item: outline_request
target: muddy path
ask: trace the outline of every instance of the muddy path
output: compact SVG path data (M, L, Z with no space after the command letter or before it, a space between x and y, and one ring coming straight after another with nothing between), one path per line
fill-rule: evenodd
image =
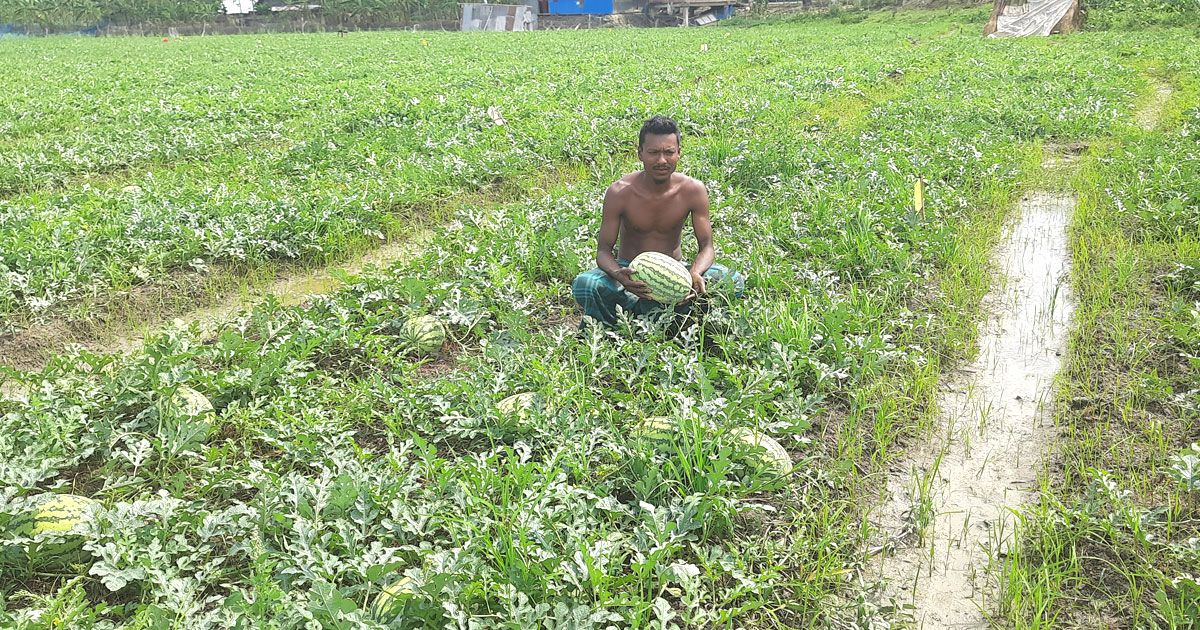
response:
M1042 457L1053 434L1050 406L1054 398L1053 384L1065 347L1073 307L1068 284L1069 258L1066 229L1075 201L1071 195L1032 192L1021 201L1018 223L1009 229L995 255L998 283L985 300L985 311L991 314L981 327L979 355L969 366L952 374L939 393L940 424L934 439L895 467L889 476L887 502L871 517L881 535L875 544L883 552L868 577L884 581L886 595L911 606L917 628L987 628L995 587L991 570L1010 543L1014 519L1012 511L1032 497Z
M969 366L946 373L938 395L939 423L929 442L916 448L890 469L883 504L868 517L877 532L868 551L873 557L864 577L883 584L882 597L906 608L918 628L992 628L1000 565L1014 534L1016 510L1035 497L1038 476L1055 434L1053 424L1054 382L1064 356L1074 307L1069 284L1069 254L1067 228L1076 203L1072 193L1030 192L1021 201L1016 221L1007 231L993 258L998 282L983 304L987 319L981 324L978 355ZM1168 82L1150 76L1150 89L1134 113L1134 122L1144 133L1158 130L1164 110L1176 91ZM1083 143L1049 146L1043 169L1061 176L1069 174L1088 147Z
M1164 108L1175 92L1172 85L1157 79L1151 79L1153 89L1143 106L1135 112L1135 119L1139 127L1144 131L1153 131L1159 126Z
M103 352L127 352L139 347L146 336L176 320L198 323L202 330L212 330L221 322L269 297L273 297L285 305L299 303L309 295L332 292L341 285L337 271L357 274L370 267L384 267L407 258L418 252L431 233L429 228L422 228L351 259L312 270L279 271L275 278L242 290L233 285L221 287L215 297L196 287L143 288L145 305L129 308L135 313L122 324L110 326L100 321L73 322L53 321L33 325L17 333L0 337L0 365L25 370L39 370L53 356L69 346L76 345ZM191 308L186 307L189 295L205 305Z

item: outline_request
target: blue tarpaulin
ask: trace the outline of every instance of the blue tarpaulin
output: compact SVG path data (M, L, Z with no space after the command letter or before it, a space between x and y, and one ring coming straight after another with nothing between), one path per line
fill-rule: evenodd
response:
M553 15L608 15L614 12L614 0L549 0L548 7L549 13Z
M718 20L730 18L734 15L735 9L735 5L731 4L720 7L714 7L710 13L715 16Z

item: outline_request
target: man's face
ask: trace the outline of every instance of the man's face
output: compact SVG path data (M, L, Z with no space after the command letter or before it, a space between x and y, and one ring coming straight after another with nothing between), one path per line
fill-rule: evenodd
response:
M680 150L677 138L674 134L651 134L646 136L644 143L639 149L638 155L645 168L645 172L657 183L665 183L675 170L680 156Z

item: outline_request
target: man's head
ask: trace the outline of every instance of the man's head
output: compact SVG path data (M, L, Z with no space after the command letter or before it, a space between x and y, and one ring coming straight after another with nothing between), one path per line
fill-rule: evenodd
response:
M644 166L646 174L658 183L664 183L669 180L675 169L680 156L680 133L676 124L672 119L662 116L655 116L645 122L639 133L638 155Z

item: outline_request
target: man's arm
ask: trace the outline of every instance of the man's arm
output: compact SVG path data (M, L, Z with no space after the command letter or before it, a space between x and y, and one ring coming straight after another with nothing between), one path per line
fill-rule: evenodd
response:
M694 234L697 242L698 252L690 270L692 277L693 289L697 295L705 292L705 282L702 275L713 263L715 259L715 252L712 241L712 234L709 197L706 189L701 183L697 182L696 200L692 206L691 215Z
M613 253L614 246L620 230L622 207L614 183L606 192L603 204L601 225L597 235L597 244L596 265L610 277L619 282L626 290L643 299L649 299L649 288L646 284L632 280L630 269L619 264Z

